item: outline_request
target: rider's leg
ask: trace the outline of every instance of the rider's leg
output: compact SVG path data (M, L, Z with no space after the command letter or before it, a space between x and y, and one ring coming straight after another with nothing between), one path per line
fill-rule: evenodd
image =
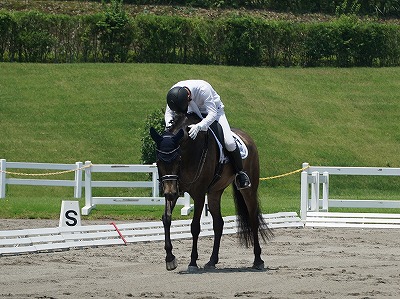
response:
M243 189L247 188L251 186L251 183L249 177L245 171L243 169L243 165L241 156L239 148L236 146L235 150L231 152L228 152L229 157L234 167L236 174L235 182L238 189Z
M239 149L237 146L232 134L228 121L224 113L223 115L220 116L218 121L223 129L224 135L225 146L228 152L228 155L231 161L233 166L236 173L236 177L235 179L236 185L238 189L242 189L250 187L251 183L248 175L243 169L243 165L242 160Z

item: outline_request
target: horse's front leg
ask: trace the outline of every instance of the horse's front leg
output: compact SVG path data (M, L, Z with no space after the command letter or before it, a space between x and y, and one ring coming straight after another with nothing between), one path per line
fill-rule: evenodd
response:
M188 267L188 272L197 272L198 270L197 260L198 258L198 240L201 228L200 226L200 222L203 206L204 206L205 196L195 199L194 200L194 214L191 225L192 243L191 260Z
M215 194L208 194L208 204L209 210L212 216L213 220L214 239L213 250L209 262L204 265L205 269L215 269L215 265L219 262L219 252L220 244L222 236L224 223L221 213L220 206L220 201L222 193Z
M176 203L176 200L172 201L168 200L166 200L165 209L162 219L164 228L165 238L165 244L164 248L166 252L166 259L165 257L166 265L166 269L169 271L176 269L178 264L176 259L172 252L173 247L172 244L170 236L170 230L172 219L172 212Z

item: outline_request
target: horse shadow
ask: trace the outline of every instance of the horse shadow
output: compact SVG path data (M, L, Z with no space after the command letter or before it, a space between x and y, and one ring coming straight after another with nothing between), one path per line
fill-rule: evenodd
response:
M264 273L272 271L277 271L280 269L277 267L265 267L265 268L261 270L252 268L253 267L240 267L236 268L232 267L226 267L222 268L217 268L211 269L199 268L199 269L195 271L183 270L178 272L178 274L183 275L203 274L218 273L244 273L249 272L260 273Z

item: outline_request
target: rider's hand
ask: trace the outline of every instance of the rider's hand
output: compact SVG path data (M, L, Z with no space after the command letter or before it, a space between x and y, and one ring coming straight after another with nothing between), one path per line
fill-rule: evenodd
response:
M195 124L187 126L190 128L189 133L190 138L195 139L199 131L201 130L201 126L198 124Z

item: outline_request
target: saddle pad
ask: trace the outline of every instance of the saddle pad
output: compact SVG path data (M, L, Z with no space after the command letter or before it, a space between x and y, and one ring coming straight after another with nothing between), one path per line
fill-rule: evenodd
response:
M232 134L239 148L241 155L242 159L243 159L247 158L248 154L248 150L246 145L243 141L236 133L232 132Z
M243 159L247 158L248 154L248 150L246 145L243 141L236 133L232 132L232 134L237 145L240 151L240 152L242 159ZM220 153L220 157L219 162L221 163L225 163L229 162L229 158L226 156L222 145L219 141L215 134L212 130L210 130L213 134L216 141L218 145Z

